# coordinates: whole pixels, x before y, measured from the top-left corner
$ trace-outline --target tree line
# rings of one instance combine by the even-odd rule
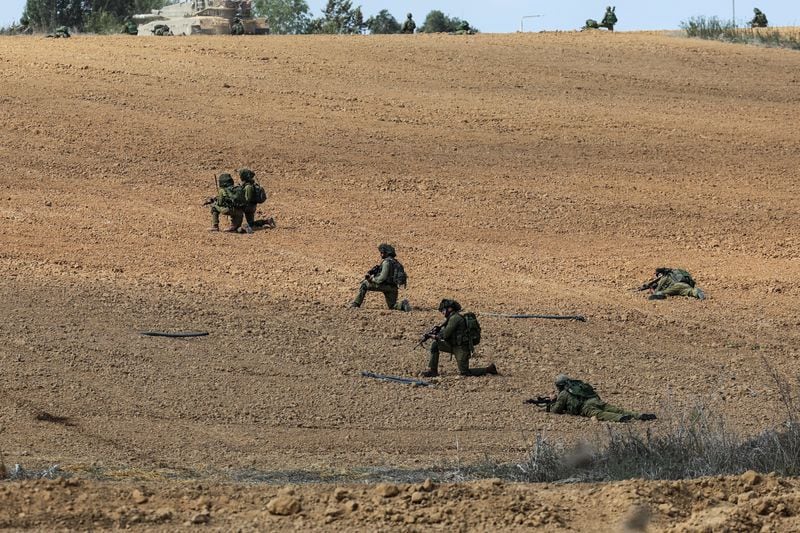
[[[352,0],[328,0],[320,17],[313,17],[305,0],[253,0],[253,13],[268,20],[271,33],[280,34],[358,34],[366,32],[374,34],[385,34],[400,33],[401,24],[386,8],[365,20],[360,6],[352,6]],[[78,31],[105,33],[118,31],[123,21],[134,14],[149,12],[177,2],[168,0],[27,0],[19,25],[38,31],[49,31],[59,26],[66,26]],[[450,17],[437,9],[428,13],[418,31],[425,33],[454,32],[463,27],[464,22],[456,17]]]

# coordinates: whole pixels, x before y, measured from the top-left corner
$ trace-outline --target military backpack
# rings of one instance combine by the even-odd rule
[[[670,269],[670,276],[674,282],[679,283],[685,283],[693,287],[695,286],[695,282],[687,270],[678,268]]]
[[[260,204],[265,202],[267,199],[267,194],[264,188],[260,186],[260,184],[253,182],[254,192],[254,196],[256,203]]]
[[[243,187],[239,186],[235,186],[231,187],[224,187],[220,192],[225,194],[220,194],[218,201],[218,203],[221,207],[230,208],[242,208],[246,205],[245,196]]]
[[[467,339],[472,346],[475,346],[479,344],[481,340],[481,327],[474,312],[461,313],[463,318],[464,318],[466,326],[466,333]]]
[[[591,384],[578,380],[571,380],[566,384],[566,389],[571,395],[585,400],[591,398],[597,397],[598,396]]]
[[[407,275],[402,264],[395,258],[391,258],[392,266],[392,280],[395,285],[400,286],[407,286]]]

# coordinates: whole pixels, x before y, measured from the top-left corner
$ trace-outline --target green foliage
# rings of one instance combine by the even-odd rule
[[[366,22],[366,26],[372,34],[391,34],[400,33],[401,25],[387,9],[382,9],[377,15],[369,17]]]
[[[119,29],[122,20],[136,13],[146,13],[164,6],[167,0],[27,0],[21,21],[24,26],[24,21],[28,21],[30,27],[38,31],[48,31],[60,26],[64,26],[81,31],[91,31],[101,33],[109,33]]]
[[[113,34],[120,33],[121,27],[118,17],[109,12],[100,10],[92,12],[86,17],[84,28],[84,31],[97,34]]]
[[[309,33],[340,34],[346,34],[361,33],[364,25],[363,18],[360,7],[352,8],[352,0],[328,0],[326,6],[323,10],[323,16],[312,21],[309,26]]]
[[[426,33],[455,32],[462,28],[463,21],[456,17],[450,17],[446,15],[441,11],[437,10],[433,10],[428,13],[422,26],[419,31]]]
[[[680,24],[681,29],[686,32],[688,37],[723,41],[742,44],[753,44],[774,47],[780,47],[800,50],[800,36],[795,33],[789,33],[776,29],[754,28],[738,28],[731,22],[722,22],[716,17],[696,17]]]
[[[254,6],[256,15],[265,17],[268,21],[270,28],[270,32],[274,34],[301,34],[307,32],[310,21],[309,8],[305,0],[256,0]]]

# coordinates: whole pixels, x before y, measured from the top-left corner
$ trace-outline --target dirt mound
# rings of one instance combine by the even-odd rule
[[[202,515],[168,479],[198,479],[218,494],[247,494],[236,526],[261,516],[275,490],[219,484],[242,472],[360,473],[359,468],[424,469],[491,459],[519,461],[539,433],[569,441],[602,438],[604,426],[585,419],[551,416],[521,402],[548,390],[560,371],[587,380],[610,402],[660,415],[649,427],[657,432],[699,401],[714,407],[743,433],[755,433],[784,421],[779,394],[764,366],[765,360],[790,376],[798,373],[800,244],[796,133],[800,55],[794,52],[679,39],[662,35],[589,32],[525,35],[228,38],[224,36],[163,39],[77,36],[67,41],[20,37],[2,39],[0,114],[2,275],[0,445],[7,466],[59,467],[84,479],[101,472],[138,470],[159,481],[145,490],[169,494],[143,519],[164,529]],[[409,376],[425,368],[426,354],[412,348],[419,334],[439,321],[436,304],[446,296],[477,312],[582,314],[589,322],[482,319],[483,337],[474,364],[496,361],[501,376],[463,380],[445,357],[436,387],[415,388],[362,378],[361,370]],[[251,167],[271,194],[262,214],[277,217],[278,228],[247,235],[209,234],[210,214],[199,203],[213,192],[213,174]],[[383,310],[380,295],[370,294],[362,309],[346,310],[365,271],[376,262],[378,242],[393,242],[410,278],[406,296],[417,311],[404,314]],[[586,497],[569,500],[572,488],[559,486],[547,514],[538,502],[517,513],[505,504],[468,517],[470,527],[524,527],[533,516],[555,516],[546,526],[570,524]],[[658,266],[682,266],[691,271],[709,299],[652,302],[632,290]],[[102,509],[134,508],[122,494],[129,486],[78,481],[71,493],[115,500]],[[296,487],[309,525],[324,519],[332,487]],[[759,499],[731,502],[729,494],[701,520],[727,520]],[[433,494],[402,486],[396,509],[414,509]],[[142,337],[146,331],[209,331],[208,337],[182,339]],[[79,528],[65,507],[45,508],[45,520]],[[361,508],[375,505],[372,487],[349,487]],[[347,510],[330,515],[347,527],[373,527],[350,519]],[[794,503],[778,500],[764,516],[782,516]],[[453,485],[439,491],[471,495],[478,485]],[[168,522],[151,522],[161,504],[174,510]],[[504,486],[489,501],[505,502],[518,489]],[[388,512],[383,523],[400,523],[415,513]],[[26,484],[19,495],[60,492]],[[668,524],[692,527],[690,510]],[[103,525],[122,524],[120,516],[97,519]],[[36,524],[9,515],[14,528]]]

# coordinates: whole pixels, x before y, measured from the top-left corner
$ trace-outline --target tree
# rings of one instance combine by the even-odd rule
[[[423,25],[419,31],[427,33],[452,32],[459,30],[462,22],[459,18],[455,17],[452,18],[445,15],[442,11],[436,10],[432,10],[426,17]]]
[[[31,27],[40,31],[49,30],[59,26],[66,26],[72,28],[82,28],[84,19],[84,8],[83,3],[79,0],[27,0],[23,14],[23,18],[27,19]]]
[[[351,0],[328,0],[327,4],[323,11],[323,17],[313,20],[310,24],[310,33],[317,33],[339,34],[343,33],[360,33],[363,23],[363,14],[358,20],[361,12],[360,7],[353,8]]]
[[[401,26],[399,22],[391,15],[387,9],[382,9],[377,15],[369,17],[366,22],[366,26],[372,34],[390,34],[399,33]]]
[[[255,0],[255,12],[260,16],[264,16],[268,21],[271,33],[280,34],[301,34],[307,32],[310,20],[309,8],[305,0]]]

